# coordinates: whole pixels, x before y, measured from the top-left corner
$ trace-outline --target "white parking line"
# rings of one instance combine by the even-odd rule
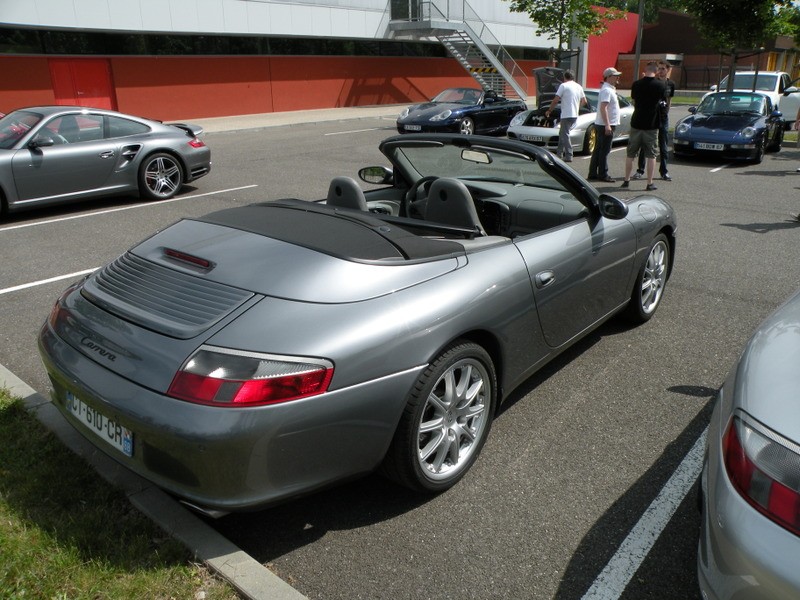
[[[715,173],[727,168],[733,164],[729,163],[727,164],[726,164],[716,168],[710,170],[711,173]]]
[[[179,201],[198,198],[223,193],[258,187],[255,183],[254,185],[243,186],[188,196],[179,197],[166,200],[146,202],[130,206],[121,207],[66,217],[16,225],[0,228],[0,233],[11,230],[42,225],[56,223],[71,220],[123,211]]]
[[[58,276],[43,280],[27,283],[3,289],[0,289],[0,295],[28,288],[46,284],[66,279],[77,278],[92,272],[98,268],[92,268],[81,271],[65,275]]]
[[[369,128],[367,129],[353,130],[337,132],[325,133],[324,136],[340,135],[347,134],[366,132],[380,130],[385,128]]]
[[[701,471],[707,428],[700,436],[673,474],[622,543],[615,554],[583,597],[584,600],[616,600],[621,596],[631,579],[645,559],[669,521],[693,485]]]

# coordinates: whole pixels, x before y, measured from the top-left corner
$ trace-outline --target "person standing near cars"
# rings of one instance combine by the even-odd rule
[[[658,150],[657,138],[663,107],[666,103],[667,87],[664,81],[656,78],[658,67],[657,63],[653,61],[648,63],[645,69],[645,76],[632,84],[631,95],[634,105],[634,109],[631,119],[631,128],[627,149],[624,180],[622,184],[623,189],[629,187],[629,182],[634,160],[640,151],[644,153],[646,162],[647,191],[653,191],[657,189],[653,181],[655,162]]]
[[[561,102],[561,113],[559,119],[559,138],[557,150],[557,155],[567,162],[572,162],[573,156],[573,150],[569,134],[576,122],[579,114],[580,107],[588,105],[582,86],[574,81],[574,73],[570,70],[566,70],[563,75],[565,80],[559,85],[555,96],[545,114],[549,118],[551,113],[558,103]]]
[[[658,64],[656,77],[664,81],[667,87],[667,91],[666,106],[664,106],[658,131],[658,137],[659,157],[660,161],[659,170],[662,179],[666,181],[673,181],[668,169],[668,156],[669,152],[668,141],[669,117],[669,111],[671,107],[671,101],[674,96],[675,90],[675,84],[669,77],[671,73],[672,66],[666,61],[661,60]],[[640,179],[644,176],[645,170],[645,158],[644,153],[640,152],[638,156],[638,163],[637,170],[632,177],[634,179]]]
[[[620,123],[620,111],[616,88],[621,72],[612,67],[607,67],[603,73],[603,84],[598,95],[598,108],[594,125],[595,131],[595,143],[590,162],[588,180],[598,180],[609,183],[616,181],[608,175],[608,158],[612,146],[614,130]]]

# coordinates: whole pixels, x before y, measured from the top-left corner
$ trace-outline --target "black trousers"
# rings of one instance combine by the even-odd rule
[[[608,159],[612,146],[614,126],[612,126],[612,135],[606,135],[605,130],[605,125],[594,124],[596,136],[596,144],[590,160],[589,173],[588,177],[603,179],[609,176],[608,171]]]

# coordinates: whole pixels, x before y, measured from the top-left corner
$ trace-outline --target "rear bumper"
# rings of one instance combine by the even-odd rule
[[[39,335],[39,350],[51,383],[51,397],[54,405],[80,434],[116,461],[164,489],[201,508],[228,512],[265,506],[374,470],[380,463],[393,436],[408,391],[424,366],[314,397],[278,405],[231,409],[200,405],[178,400],[138,385],[102,367],[66,343],[45,323]],[[94,433],[66,407],[68,392],[99,413],[133,432],[133,456],[127,456]]]

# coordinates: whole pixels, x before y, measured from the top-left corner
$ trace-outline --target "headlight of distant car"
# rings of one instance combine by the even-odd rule
[[[432,117],[431,116],[431,121],[437,121],[444,120],[448,118],[452,115],[452,111],[448,109]]]
[[[752,138],[756,133],[756,129],[752,127],[748,126],[749,127],[746,127],[742,130],[741,135],[746,138]]]
[[[524,112],[520,112],[515,115],[512,119],[509,126],[513,126],[520,125],[524,122],[525,118]]]
[[[688,133],[692,126],[688,123],[680,123],[676,128],[676,133],[681,135],[684,134]]]
[[[408,108],[404,108],[406,109],[403,109],[398,118],[401,119],[402,119],[408,116],[410,111],[410,109]]]

